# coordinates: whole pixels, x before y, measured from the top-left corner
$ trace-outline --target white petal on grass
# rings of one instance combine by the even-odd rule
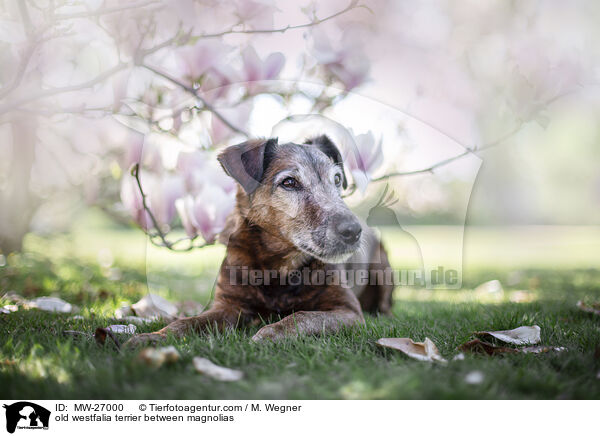
[[[483,382],[484,378],[484,374],[480,371],[470,371],[465,377],[465,382],[469,384],[480,384]]]
[[[46,311],[52,312],[69,313],[73,311],[73,306],[69,303],[59,298],[53,297],[40,297],[27,302],[27,308],[34,308]]]
[[[2,308],[0,310],[1,313],[10,313],[18,311],[18,305],[12,304],[10,305],[6,305]]]
[[[485,282],[481,284],[475,288],[475,292],[481,294],[492,294],[496,293],[503,292],[503,288],[501,282],[498,280],[490,280],[492,281]]]
[[[193,362],[194,367],[196,371],[217,380],[222,381],[237,381],[243,378],[244,374],[241,371],[219,366],[215,364],[209,360],[205,358],[199,357],[194,357]]]
[[[382,338],[377,341],[377,344],[383,347],[396,349],[404,353],[410,357],[418,360],[431,362],[435,361],[442,362],[447,362],[440,354],[436,346],[429,338],[425,338],[425,342],[415,342],[408,338]]]
[[[159,318],[144,318],[131,315],[133,316],[126,316],[122,318],[118,319],[119,321],[126,322],[130,324],[142,325],[148,323],[150,323],[154,321]]]
[[[541,339],[540,334],[541,330],[539,326],[535,325],[531,326],[521,326],[511,330],[495,331],[487,331],[475,332],[475,336],[492,336],[503,342],[518,345],[535,344],[539,343]]]
[[[108,330],[114,333],[125,334],[131,334],[129,335],[135,334],[137,327],[133,324],[129,324],[127,325],[111,325],[106,328]]]
[[[155,294],[148,294],[139,301],[131,306],[136,316],[145,318],[160,317],[166,319],[173,319],[177,317],[178,309],[174,304]]]

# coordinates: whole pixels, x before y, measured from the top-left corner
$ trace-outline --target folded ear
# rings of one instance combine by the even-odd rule
[[[251,194],[259,187],[265,168],[264,162],[265,150],[277,144],[278,138],[265,140],[265,139],[250,140],[243,143],[228,147],[218,156],[218,160],[227,174],[233,178],[240,184],[247,194]]]
[[[305,142],[305,144],[314,145],[318,148],[329,157],[333,160],[333,162],[341,168],[342,172],[342,177],[343,181],[342,185],[345,190],[347,188],[348,184],[344,170],[343,161],[341,154],[335,144],[330,140],[328,136],[324,135],[322,135],[312,138],[308,138]]]

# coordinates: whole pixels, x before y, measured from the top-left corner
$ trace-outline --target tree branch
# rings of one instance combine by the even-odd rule
[[[352,0],[348,6],[341,10],[322,19],[316,18],[312,21],[307,23],[296,25],[288,25],[282,28],[270,29],[259,29],[239,30],[231,29],[215,33],[207,33],[196,36],[196,38],[215,38],[230,34],[258,34],[281,33],[291,30],[310,27],[317,25],[335,18],[353,9],[364,8],[368,9],[365,5],[358,5],[358,1]]]
[[[195,97],[202,105],[202,107],[212,113],[231,130],[241,134],[246,137],[250,136],[246,131],[234,125],[225,118],[216,108],[206,101],[203,97],[199,95],[198,90],[194,89],[193,87],[189,86],[175,78],[146,64],[141,64],[142,67],[180,87]]]

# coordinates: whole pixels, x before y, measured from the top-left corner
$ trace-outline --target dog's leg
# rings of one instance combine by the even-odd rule
[[[341,308],[336,310],[326,311],[300,311],[286,317],[280,321],[262,327],[251,339],[256,342],[268,339],[276,341],[285,337],[304,335],[315,335],[333,333],[339,330],[345,326],[350,326],[358,324],[364,324],[364,317],[360,311],[356,311],[349,309]]]
[[[234,327],[240,318],[239,313],[231,310],[214,308],[208,310],[200,315],[176,320],[157,332],[149,333],[145,333],[134,336],[125,343],[126,347],[133,348],[138,346],[155,344],[166,340],[167,336],[171,334],[177,337],[181,337],[190,332],[201,332],[209,329],[214,328],[220,331],[228,327]]]

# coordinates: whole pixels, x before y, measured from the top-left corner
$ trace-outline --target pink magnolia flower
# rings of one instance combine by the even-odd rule
[[[365,134],[355,135],[350,131],[354,137],[354,143],[349,147],[348,154],[345,161],[346,166],[352,175],[355,184],[363,193],[371,179],[374,172],[379,169],[383,162],[382,143],[381,138],[377,143],[371,130]]]
[[[184,228],[188,236],[192,238],[198,235],[202,236],[206,242],[210,243],[214,242],[216,235],[224,229],[226,219],[233,209],[235,201],[233,195],[227,193],[218,186],[212,186],[204,188],[199,195],[195,196],[188,195],[176,201],[176,207]]]
[[[180,69],[181,76],[191,83],[193,83],[210,70],[214,70],[219,71],[219,67],[224,63],[224,59],[232,48],[224,44],[217,39],[201,40],[193,46],[186,46],[177,50],[177,58]]]
[[[312,33],[313,40],[312,53],[319,64],[324,67],[327,72],[342,83],[347,91],[359,86],[367,80],[370,68],[370,64],[363,47],[363,45],[356,33],[349,29],[345,31],[341,39],[337,44],[333,44],[330,38],[321,30],[317,28]]]
[[[245,25],[253,29],[269,29],[273,27],[273,14],[278,10],[275,6],[273,0],[236,0],[234,4],[235,6],[235,13],[241,22]]]
[[[247,86],[248,92],[255,93],[259,91],[259,83],[252,83],[264,80],[270,80],[277,77],[285,64],[285,56],[279,52],[269,54],[263,62],[260,58],[252,46],[248,46],[242,51],[243,71],[243,77],[248,82]]]
[[[230,177],[226,175],[213,154],[204,150],[197,150],[190,152],[180,152],[178,158],[177,165],[177,169],[182,175],[185,183],[185,187],[187,191],[193,194],[198,194],[207,186],[216,186],[220,188],[228,194],[232,194],[235,190],[235,182]]]
[[[183,179],[176,175],[166,175],[159,177],[150,173],[141,173],[140,178],[144,192],[146,195],[146,204],[161,227],[170,224],[174,217],[176,212],[175,205],[176,200],[184,195],[184,188]],[[136,179],[128,174],[124,174],[121,183],[121,201],[131,216],[140,226],[146,230],[153,227],[153,223],[148,212],[144,210],[142,197]]]

